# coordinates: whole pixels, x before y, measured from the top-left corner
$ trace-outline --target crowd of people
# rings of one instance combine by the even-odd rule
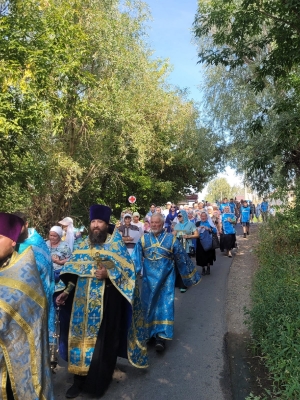
[[[220,248],[225,256],[232,257],[232,251],[236,244],[236,223],[242,223],[245,239],[250,233],[250,225],[254,217],[267,220],[270,209],[265,198],[259,207],[247,201],[238,202],[224,198],[221,204],[204,202],[178,206],[170,201],[162,208],[152,203],[143,220],[137,211],[125,210],[116,225],[111,224],[112,211],[108,206],[96,204],[90,207],[88,235],[84,238],[79,230],[74,229],[73,218],[65,217],[50,229],[48,240],[44,240],[35,229],[29,227],[25,213],[0,213],[0,273],[2,277],[0,311],[2,324],[0,330],[2,345],[0,349],[2,388],[7,399],[53,399],[51,372],[58,362],[57,354],[68,363],[68,371],[74,374],[74,382],[66,393],[66,398],[75,398],[83,391],[91,395],[102,396],[109,386],[118,356],[126,358],[136,367],[148,368],[147,344],[153,343],[157,352],[165,351],[167,340],[172,340],[174,333],[174,310],[175,286],[183,293],[190,287],[200,282],[202,275],[211,275],[211,268],[216,258],[216,248]],[[137,276],[142,280],[139,286]]]
[[[132,254],[136,244],[141,237],[150,232],[150,222],[152,215],[159,214],[163,216],[164,220],[164,228],[165,232],[171,233],[179,239],[186,253],[191,257],[196,256],[196,261],[197,265],[202,267],[202,275],[209,275],[211,266],[216,259],[214,248],[204,249],[203,246],[206,236],[209,243],[214,235],[218,236],[220,240],[220,249],[227,257],[232,257],[232,250],[236,245],[236,234],[235,227],[236,223],[241,223],[243,227],[243,235],[245,239],[250,232],[250,225],[256,217],[256,221],[266,221],[274,212],[265,198],[260,204],[255,205],[252,201],[244,200],[228,199],[225,197],[221,203],[210,203],[206,201],[195,202],[191,205],[183,204],[177,205],[168,201],[163,207],[152,204],[151,205],[143,220],[138,212],[133,212],[129,209],[123,212],[117,225],[130,254]],[[186,289],[178,277],[176,282],[183,293]]]

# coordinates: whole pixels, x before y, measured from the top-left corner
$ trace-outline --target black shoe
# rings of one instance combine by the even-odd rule
[[[203,276],[207,274],[206,273],[205,267],[202,267],[202,274]]]
[[[153,337],[149,338],[146,342],[147,344],[152,345],[155,343],[156,343],[156,341],[155,337]]]
[[[206,275],[210,275],[210,266],[207,266],[207,270]]]
[[[246,238],[246,234],[245,232],[243,237]]]
[[[155,348],[157,352],[163,352],[165,349],[165,340],[160,338],[156,338],[156,341]]]
[[[82,389],[78,384],[74,383],[67,391],[66,394],[66,398],[75,398],[79,396],[81,394],[82,390]]]
[[[249,235],[249,232],[247,232],[247,235]]]

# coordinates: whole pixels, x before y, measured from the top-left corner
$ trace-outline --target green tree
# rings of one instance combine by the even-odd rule
[[[207,78],[204,88],[206,102],[205,107],[206,118],[210,126],[214,126],[216,132],[224,143],[223,153],[232,166],[245,176],[245,180],[247,184],[262,194],[280,188],[287,190],[293,183],[300,171],[299,146],[299,77],[295,74],[290,74],[289,78],[269,85],[261,92],[255,93],[247,81],[247,72],[245,68],[237,68],[233,71],[227,71],[223,66],[213,67],[206,71]]]
[[[242,189],[240,187],[236,186],[231,186],[228,182],[226,178],[220,177],[221,178],[216,178],[209,183],[207,187],[207,191],[206,200],[213,203],[217,201],[218,201],[222,202],[223,198],[227,197],[227,199],[233,198],[238,194],[240,193]]]
[[[9,1],[1,15],[0,109],[1,127],[0,157],[3,162],[2,174],[5,190],[0,193],[2,209],[24,208],[29,211],[36,226],[48,226],[67,214],[82,220],[90,204],[102,201],[112,206],[117,211],[124,207],[130,194],[136,194],[142,207],[148,207],[149,201],[157,200],[163,202],[182,193],[201,189],[209,177],[214,173],[219,157],[215,147],[215,135],[200,125],[198,112],[194,104],[186,100],[181,92],[169,87],[165,82],[170,67],[164,61],[151,59],[149,49],[143,40],[144,24],[148,14],[141,2],[131,2],[121,8],[118,1],[63,1],[49,0],[41,3]]]
[[[200,45],[200,61],[210,64],[206,70],[205,93],[206,104],[204,108],[209,126],[214,126],[215,131],[223,142],[223,154],[238,171],[244,173],[246,183],[261,194],[279,188],[289,189],[300,172],[299,143],[299,69],[297,59],[291,56],[299,40],[299,36],[293,22],[298,5],[294,8],[292,2],[281,3],[276,1],[242,2],[199,1],[199,10],[196,20],[195,31]],[[291,25],[291,30],[285,32],[283,21]]]
[[[197,37],[209,38],[210,45],[205,47],[199,54],[200,61],[208,64],[223,65],[230,68],[235,68],[246,64],[254,66],[253,80],[259,89],[263,88],[266,76],[276,79],[286,76],[292,69],[300,63],[300,29],[299,25],[300,9],[299,2],[292,0],[283,1],[279,0],[244,0],[240,1],[234,0],[225,1],[221,0],[199,0],[199,6],[195,21],[195,33]]]

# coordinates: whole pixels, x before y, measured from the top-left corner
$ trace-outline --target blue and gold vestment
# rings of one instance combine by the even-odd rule
[[[0,399],[6,399],[6,381],[8,372],[12,388],[15,399],[30,400],[53,400],[52,380],[48,347],[47,300],[31,246],[20,255],[14,253],[8,266],[0,269],[0,378]]]
[[[51,257],[50,253],[45,241],[38,233],[35,229],[29,227],[28,232],[29,233],[28,237],[24,242],[19,244],[18,254],[20,254],[26,250],[31,245],[35,258],[37,267],[39,271],[42,282],[44,289],[48,302],[48,315],[49,337],[49,343],[53,343],[54,339],[53,337],[55,330],[55,311],[53,301],[53,295],[55,286],[54,275]]]
[[[78,275],[75,291],[69,333],[69,372],[81,375],[87,375],[93,354],[103,315],[102,308],[106,281],[97,279],[94,275],[99,261],[105,265],[110,280],[115,287],[127,300],[132,307],[132,316],[127,338],[127,354],[129,362],[136,367],[143,368],[148,367],[148,359],[145,341],[145,331],[143,315],[139,295],[139,291],[134,266],[130,256],[120,234],[115,229],[112,235],[108,235],[106,242],[102,245],[91,247],[88,238],[83,242],[78,249],[74,251],[72,257],[64,266],[61,272],[61,276],[67,273]]]
[[[153,233],[145,234],[136,245],[132,255],[138,274],[143,267],[142,291],[141,297],[147,331],[147,338],[158,336],[162,338],[169,339],[173,339],[174,313],[175,281],[176,276],[175,267],[175,263],[183,280],[184,285],[188,287],[197,284],[201,278],[193,263],[183,248],[181,244],[173,234],[163,232],[156,236]]]

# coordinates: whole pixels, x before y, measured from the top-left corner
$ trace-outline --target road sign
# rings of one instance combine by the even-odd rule
[[[136,202],[136,197],[132,195],[133,196],[129,196],[128,200],[130,204],[131,203],[132,204]]]

